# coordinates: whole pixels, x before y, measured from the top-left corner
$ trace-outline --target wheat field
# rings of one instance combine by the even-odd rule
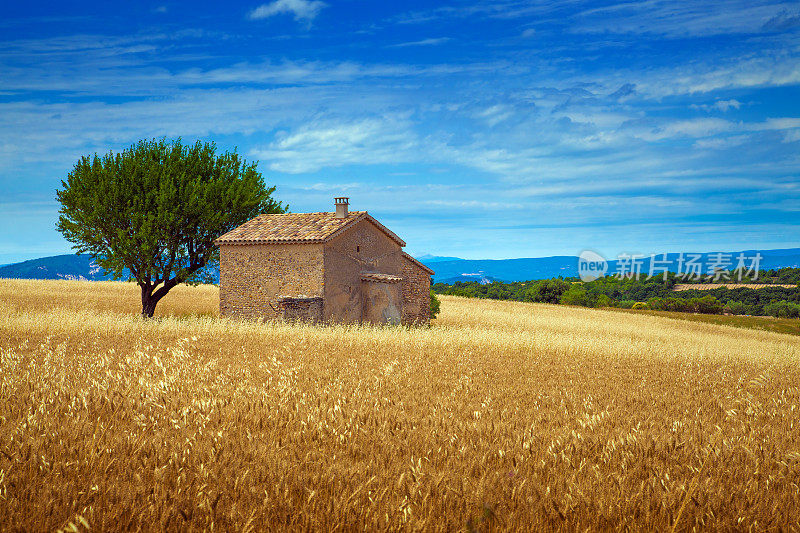
[[[217,289],[209,286],[176,288],[160,303],[154,320],[139,318],[137,287],[126,283],[0,280],[0,530],[418,530],[799,530],[800,521],[800,343],[789,335],[602,310],[442,297],[442,313],[430,328],[321,327],[225,320],[217,316]]]

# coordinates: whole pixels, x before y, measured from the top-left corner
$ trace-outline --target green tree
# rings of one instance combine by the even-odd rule
[[[583,286],[577,284],[571,286],[568,290],[563,293],[560,300],[560,303],[566,305],[582,306],[587,307],[594,307],[595,303],[591,296]]]
[[[429,318],[432,319],[436,318],[440,311],[440,301],[437,297],[433,290],[430,291],[429,314]]]
[[[734,315],[743,315],[748,313],[747,307],[744,303],[737,301],[729,301],[724,307],[724,312]]]
[[[526,292],[525,296],[528,301],[539,302],[555,304],[559,303],[562,295],[570,289],[571,283],[561,279],[549,279],[543,280],[536,283]]]
[[[777,302],[772,302],[764,307],[765,314],[781,318],[797,318],[800,314],[800,306],[792,302],[784,301],[775,301]]]
[[[56,194],[61,206],[57,228],[79,253],[91,253],[98,265],[119,280],[126,269],[141,288],[142,316],[152,317],[157,303],[174,287],[182,282],[195,283],[202,279],[204,266],[218,262],[218,249],[212,244],[215,239],[258,214],[285,212],[286,207],[271,197],[275,187],[266,187],[255,163],[245,162],[235,151],[216,155],[216,144],[197,141],[194,145],[183,145],[180,139],[173,141],[143,140],[119,153],[81,157]]]
[[[723,305],[716,297],[708,295],[697,299],[696,304],[697,312],[708,314],[723,314]]]
[[[612,307],[613,302],[610,297],[604,294],[600,294],[597,298],[596,302],[595,303],[595,307]]]

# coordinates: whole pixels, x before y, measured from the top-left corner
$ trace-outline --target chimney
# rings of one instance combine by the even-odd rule
[[[342,219],[347,217],[348,213],[349,197],[335,197],[335,204],[336,218]]]

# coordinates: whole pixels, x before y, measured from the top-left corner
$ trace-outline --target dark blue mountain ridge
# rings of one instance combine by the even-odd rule
[[[0,278],[33,279],[66,279],[96,281],[113,280],[113,276],[105,271],[95,263],[93,257],[87,254],[66,254],[29,260],[0,267]],[[219,274],[217,268],[208,268],[214,282],[218,282]],[[121,279],[127,280],[130,273],[124,269]]]
[[[100,267],[95,264],[93,258],[87,254],[66,254],[29,260],[0,267],[0,277],[7,278],[30,279],[80,279],[96,281],[113,279],[111,275],[106,274]]]
[[[471,260],[448,257],[424,255],[417,258],[437,272],[433,280],[450,283],[456,281],[479,281],[485,283],[495,280],[508,281],[521,281],[559,277],[574,277],[578,275],[578,258],[574,256],[557,256],[533,258]],[[30,260],[0,267],[0,278],[109,280],[113,278],[96,265],[90,255],[67,254]],[[731,268],[735,267],[738,255],[742,253],[747,258],[747,266],[758,251],[762,257],[759,268],[763,270],[787,267],[800,267],[800,248],[770,250],[747,250],[739,252],[723,252],[730,255]],[[708,263],[714,260],[714,252],[703,252],[697,262],[702,264],[703,274],[707,273]],[[678,271],[678,253],[671,253],[667,255],[670,271]],[[649,257],[641,259],[640,273],[649,274]],[[609,274],[619,270],[620,265],[615,259],[609,262]],[[214,280],[218,280],[218,270],[211,268],[209,272]]]
[[[578,258],[574,256],[553,256],[551,257],[492,260],[467,260],[443,261],[428,264],[436,272],[434,280],[449,283],[455,281],[476,281],[497,279],[503,281],[522,281],[560,277],[578,277]],[[762,256],[757,267],[761,270],[766,270],[787,267],[800,267],[800,248],[769,250],[748,250],[722,253],[728,255],[723,259],[730,262],[729,270],[737,267],[737,258],[741,253],[745,258],[745,267],[749,267],[757,253]],[[707,274],[709,266],[717,259],[716,252],[684,252],[684,261],[689,260],[693,254],[699,256],[695,260],[702,268],[702,274]],[[609,258],[607,274],[622,271],[631,272],[631,264],[624,265],[615,259]],[[665,267],[670,271],[677,272],[679,268],[679,253],[669,253],[666,257]],[[639,272],[646,275],[650,273],[650,255],[637,260]],[[660,254],[655,257],[654,274],[661,272],[660,263],[664,259]],[[685,264],[681,271],[687,271]]]

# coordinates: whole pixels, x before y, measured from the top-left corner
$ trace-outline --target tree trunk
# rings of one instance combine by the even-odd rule
[[[152,318],[157,304],[164,295],[170,290],[180,283],[179,279],[177,277],[167,281],[156,290],[155,291],[156,285],[146,284],[141,285],[142,295],[142,316],[145,318]]]
[[[155,309],[159,299],[154,297],[153,292],[154,287],[150,286],[142,286],[142,317],[147,318],[152,318],[154,314]]]

